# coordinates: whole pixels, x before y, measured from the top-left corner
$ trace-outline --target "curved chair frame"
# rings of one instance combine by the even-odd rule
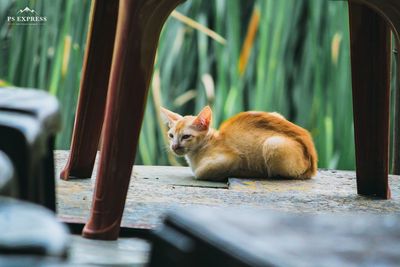
[[[174,8],[184,0],[121,0],[117,1],[95,0],[92,5],[92,16],[86,51],[78,108],[69,160],[61,175],[62,179],[76,178],[87,178],[91,176],[100,136],[102,125],[104,120],[103,136],[100,163],[90,218],[83,231],[84,237],[102,239],[117,239],[142,122],[149,84],[152,76],[155,55],[161,29],[165,21]],[[351,44],[353,101],[355,128],[357,179],[358,194],[383,198],[390,198],[388,182],[389,112],[390,62],[390,28],[395,35],[399,46],[400,42],[400,0],[349,0]],[[109,41],[115,37],[115,43]]]

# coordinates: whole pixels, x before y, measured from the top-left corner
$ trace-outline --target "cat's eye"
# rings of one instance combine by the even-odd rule
[[[183,140],[189,139],[192,135],[183,135],[182,137],[182,141]]]
[[[169,133],[169,137],[172,138],[175,136],[171,133]]]

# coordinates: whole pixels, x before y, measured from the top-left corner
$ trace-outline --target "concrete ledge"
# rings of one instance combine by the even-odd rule
[[[166,210],[184,206],[248,207],[264,210],[276,210],[297,213],[361,213],[400,213],[400,181],[399,176],[390,176],[390,181],[392,192],[392,200],[380,200],[367,198],[356,195],[356,187],[355,172],[330,170],[319,170],[318,175],[314,179],[301,181],[291,180],[256,180],[231,178],[228,184],[220,183],[213,183],[194,180],[189,169],[185,167],[151,166],[135,166],[132,176],[122,224],[127,227],[144,228],[151,228],[161,223],[162,216]],[[64,181],[57,179],[57,204],[59,217],[64,220],[85,223],[88,215],[91,203],[95,179],[88,179]],[[67,161],[68,151],[56,151],[56,162],[57,176]],[[93,177],[96,177],[96,166]]]

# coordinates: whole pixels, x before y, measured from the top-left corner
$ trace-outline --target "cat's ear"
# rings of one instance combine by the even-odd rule
[[[211,122],[212,116],[212,111],[210,107],[208,106],[207,106],[203,108],[197,116],[193,123],[193,126],[197,129],[201,131],[206,130],[208,130]]]
[[[164,122],[168,124],[168,128],[169,126],[171,128],[173,124],[177,123],[175,122],[182,118],[182,116],[169,110],[162,107],[160,107],[161,112],[161,116]]]

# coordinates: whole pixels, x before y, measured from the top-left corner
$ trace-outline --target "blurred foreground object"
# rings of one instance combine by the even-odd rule
[[[69,240],[69,231],[62,223],[58,222],[54,214],[50,211],[37,205],[9,198],[12,197],[17,189],[14,182],[16,178],[12,164],[6,155],[0,151],[0,228],[2,229],[0,235],[0,265],[9,267],[16,266],[43,266],[46,264],[52,264],[59,263],[66,259],[68,250]]]
[[[0,196],[15,197],[19,196],[18,195],[17,183],[14,171],[14,169],[11,162],[9,158],[5,153],[0,150]]]
[[[201,208],[195,209],[191,208],[170,212],[167,216],[162,227],[154,233],[150,264],[151,267],[166,266],[292,266],[397,266],[400,261],[400,215],[364,215],[296,214],[239,209],[235,208],[225,209]]]
[[[17,178],[18,190],[18,195],[21,199],[40,204],[54,211],[56,210],[55,201],[55,185],[53,152],[55,136],[61,127],[61,120],[58,102],[56,98],[43,91],[30,89],[8,88],[0,88],[0,150],[3,150],[10,158],[14,167]]]

